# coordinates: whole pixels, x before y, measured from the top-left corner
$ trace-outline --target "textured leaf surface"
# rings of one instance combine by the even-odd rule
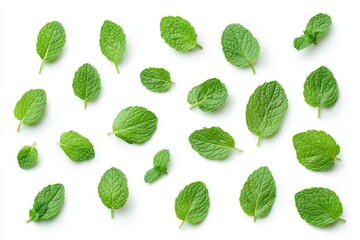
[[[309,170],[318,171],[325,171],[331,169],[334,165],[336,160],[341,160],[337,156],[340,152],[340,147],[332,137],[328,134],[323,131],[309,130],[309,131],[296,134],[293,138],[293,142],[299,162]]]
[[[108,20],[105,20],[102,26],[100,36],[100,47],[102,52],[110,61],[114,62],[118,73],[119,73],[118,64],[120,61],[125,51],[126,47],[126,36],[123,30],[120,26],[115,23]]]
[[[221,41],[223,52],[227,61],[236,66],[241,67],[245,67],[250,66],[255,75],[255,70],[254,65],[258,58],[260,54],[260,48],[259,44],[257,40],[248,29],[239,24],[234,23],[227,26],[223,32],[222,35]]]
[[[228,96],[228,93],[225,85],[218,79],[214,78],[206,81],[196,86],[188,93],[188,97],[187,101],[191,105],[190,109],[196,106],[201,110],[205,112],[213,112],[219,109],[225,102]]]
[[[152,112],[143,107],[137,106],[131,106],[120,111],[120,112],[115,119],[113,125],[113,132],[109,133],[109,135],[113,134],[131,144],[133,143],[140,144],[145,142],[150,139],[156,130],[158,121],[156,115]]]
[[[129,193],[128,185],[127,180],[125,174],[116,168],[112,167],[112,168],[108,170],[104,173],[98,186],[98,193],[100,198],[103,203],[107,208],[111,209],[111,213],[112,219],[114,216],[114,210],[123,207],[126,203]]]
[[[153,182],[157,179],[162,175],[165,174],[167,174],[167,167],[170,161],[170,154],[169,150],[165,149],[162,149],[164,150],[161,150],[154,156],[153,161],[153,168],[147,171],[147,172],[144,177],[144,181],[147,183],[149,183]]]
[[[197,43],[197,35],[194,28],[190,23],[190,22],[178,16],[166,16],[161,19],[160,26],[161,36],[169,46],[181,52],[186,52],[198,47],[202,50],[202,46]]]
[[[168,91],[172,85],[173,84],[175,84],[171,81],[170,74],[166,69],[160,68],[154,68],[150,67],[152,68],[147,68],[143,70],[140,74],[140,78],[142,83],[148,90],[161,93]]]
[[[56,216],[60,211],[64,203],[65,194],[65,190],[63,184],[56,184],[52,185],[49,185],[41,190],[37,195],[34,201],[33,208],[29,212],[29,219],[27,222],[33,221],[46,220],[50,219]]]
[[[248,128],[251,132],[259,137],[258,146],[259,146],[262,138],[270,137],[278,131],[285,116],[286,111],[288,106],[288,102],[285,91],[280,84],[276,81],[272,81],[263,84],[256,88],[255,92],[251,95],[246,108],[246,120]]]
[[[304,32],[304,35],[302,35],[294,40],[294,46],[297,50],[301,50],[313,44],[317,44],[318,41],[328,32],[329,32],[332,22],[331,17],[326,14],[320,13],[310,19],[306,26],[306,28]]]
[[[81,66],[75,74],[72,85],[75,95],[79,97],[80,99],[84,100],[84,108],[86,108],[87,104],[87,102],[96,100],[100,94],[101,86],[101,80],[99,75],[96,69],[90,64],[86,63]]]
[[[328,108],[334,105],[337,101],[339,92],[337,82],[332,73],[326,66],[322,66],[311,73],[307,78],[304,84],[304,92],[303,92],[305,100],[309,105],[314,107],[318,107],[318,117],[320,117],[320,108]]]
[[[179,219],[183,221],[180,227],[186,222],[191,224],[195,224],[199,223],[205,219],[208,213],[210,205],[210,200],[208,190],[205,184],[201,182],[195,182],[186,186],[179,194],[175,201],[175,208],[176,214]]]
[[[22,124],[28,125],[32,125],[37,123],[42,117],[45,111],[46,105],[47,100],[45,91],[41,89],[34,89],[26,92],[16,104],[14,111],[14,114],[16,118],[20,121],[17,131],[19,131]]]
[[[69,131],[62,134],[60,140],[59,144],[65,153],[72,161],[77,161],[75,162],[93,159],[95,156],[95,152],[92,143],[85,137],[74,131]]]
[[[40,31],[38,35],[37,40],[36,49],[38,54],[43,61],[41,65],[39,73],[41,73],[44,62],[50,62],[56,60],[60,55],[65,44],[66,40],[66,36],[65,31],[62,25],[58,21],[54,21],[46,24]]]
[[[342,205],[339,198],[334,191],[324,188],[318,187],[320,188],[313,188],[305,189],[295,194],[295,201],[297,209],[301,217],[307,222],[312,225],[320,227],[325,227],[332,224],[338,220],[346,222],[341,217],[343,210]]]
[[[240,149],[235,148],[235,142],[232,136],[228,133],[218,127],[212,127],[210,128],[202,128],[204,129],[194,131],[189,137],[189,141],[193,149],[197,152],[203,157],[208,159],[217,160],[223,160],[227,158],[230,154],[231,150],[234,149],[241,151]]]
[[[264,217],[268,215],[272,207],[275,200],[276,194],[276,188],[275,181],[270,170],[266,167],[260,167],[249,176],[243,187],[241,191],[240,198],[240,204],[244,212],[248,215],[254,217],[254,223],[258,217]]]
[[[37,164],[38,154],[37,150],[35,147],[35,142],[33,145],[29,146],[24,146],[19,152],[17,156],[18,163],[19,165],[22,169],[27,169],[33,167]]]

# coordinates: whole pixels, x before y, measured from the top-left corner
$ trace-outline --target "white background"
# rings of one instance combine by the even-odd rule
[[[360,216],[359,192],[360,168],[357,139],[359,134],[359,104],[360,100],[358,72],[359,66],[360,19],[358,1],[307,0],[303,1],[276,0],[226,1],[147,0],[143,1],[91,1],[87,0],[61,1],[19,1],[1,0],[0,133],[0,239],[121,239],[265,239],[359,239]],[[264,139],[260,148],[255,147],[257,138],[248,131],[245,120],[245,108],[249,97],[257,86],[269,80],[278,80],[285,89],[290,105],[280,131],[271,139]],[[331,134],[341,147],[340,160],[330,172],[318,173],[307,170],[298,163],[292,144],[292,135],[311,129],[321,129]],[[294,204],[294,194],[302,189],[317,186],[327,187],[335,191],[342,201],[346,223],[338,222],[331,227],[324,229],[313,227],[301,219]],[[253,223],[253,219],[243,212],[239,204],[240,191],[249,174],[261,166],[268,166],[274,175],[277,187],[277,197],[271,212],[268,216]],[[140,104],[158,115],[158,129],[150,140],[142,145],[130,145],[114,136],[107,136],[116,115],[123,108]],[[250,30],[260,43],[261,55],[255,66],[257,74],[253,75],[250,68],[240,69],[227,62],[222,53],[220,40],[222,32],[229,23],[240,23]],[[338,82],[340,94],[337,104],[333,108],[322,111],[321,121],[317,117],[317,110],[307,105],[303,99],[303,84],[307,75],[323,64],[332,70]],[[195,226],[186,224],[181,231],[174,209],[175,198],[185,185],[198,180],[205,182],[209,190],[211,201],[209,213],[204,222]],[[194,130],[218,125],[233,135],[237,147],[244,149],[244,153],[233,152],[226,161],[210,161],[199,156],[188,143],[188,137]],[[179,54],[161,40],[159,28],[160,19],[167,15],[179,15],[190,21],[198,34],[198,41],[205,49]],[[188,110],[187,93],[192,87],[212,77],[220,78],[228,87],[229,97],[225,105],[218,113],[205,113],[196,109]],[[115,219],[110,219],[110,212],[98,198],[97,185],[103,173],[112,166],[122,170],[128,178],[130,194],[127,204],[115,213]],[[36,193],[47,185],[60,182],[64,184],[66,191],[65,203],[59,215],[51,221],[25,224]],[[67,40],[62,56],[52,64],[45,64],[42,74],[37,74],[41,61],[35,49],[37,35],[43,24],[55,20],[60,21],[66,30]],[[13,115],[14,106],[26,90],[42,88],[47,92],[48,102],[45,116],[37,126],[23,126],[20,133],[15,132],[18,122]],[[99,32],[105,18],[122,25],[127,37],[126,53],[119,66],[121,74],[117,75],[114,65],[103,56],[99,47]],[[84,110],[82,101],[75,96],[72,89],[73,76],[78,67],[88,61],[98,69],[103,82],[100,98]],[[298,52],[292,46],[293,39],[302,33],[308,20],[319,12],[328,13],[333,19],[332,31],[317,46]],[[71,162],[56,144],[62,132],[74,130],[89,138],[95,147],[96,156],[93,160],[80,163]],[[150,92],[140,84],[139,74],[145,67],[165,67],[176,84],[167,93],[161,94]],[[152,165],[152,157],[158,150],[168,148],[171,153],[171,163],[168,170],[169,174],[151,185],[144,183],[143,176]],[[38,142],[39,162],[33,169],[21,170],[15,157],[22,146],[29,145],[34,141]]]

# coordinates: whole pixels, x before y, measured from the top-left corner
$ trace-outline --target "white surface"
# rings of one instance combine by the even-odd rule
[[[319,0],[295,1],[284,0],[260,1],[179,1],[158,0],[144,1],[70,1],[66,4],[52,1],[9,1],[1,0],[1,12],[0,149],[0,239],[139,239],[280,239],[358,239],[360,235],[358,229],[360,223],[358,137],[360,93],[359,95],[358,64],[360,35],[358,30],[360,18],[356,1],[323,1]],[[259,84],[277,79],[287,92],[289,107],[282,127],[275,137],[263,140],[261,148],[256,148],[257,137],[248,132],[245,120],[245,109],[249,96]],[[324,186],[336,191],[343,203],[345,224],[340,222],[327,229],[313,227],[301,219],[294,204],[294,194],[301,189],[313,186]],[[310,129],[322,129],[331,134],[341,147],[340,160],[332,171],[324,173],[310,172],[298,163],[292,144],[292,135]],[[271,169],[277,184],[277,197],[270,215],[253,223],[252,218],[243,213],[238,201],[240,190],[251,172],[264,164]],[[142,145],[130,145],[114,136],[108,137],[114,118],[121,109],[132,105],[141,105],[153,111],[159,118],[158,129],[149,142]],[[235,22],[246,26],[260,42],[261,56],[255,66],[258,74],[253,75],[250,69],[239,69],[228,63],[223,56],[220,42],[221,34],[227,25]],[[187,138],[193,130],[218,125],[234,136],[237,147],[244,149],[244,153],[233,152],[228,160],[220,162],[205,160],[190,148]],[[322,111],[321,121],[316,116],[316,109],[308,106],[303,100],[302,87],[307,75],[321,65],[329,66],[337,79],[340,90],[339,100],[333,108]],[[210,192],[211,206],[206,220],[198,226],[187,225],[181,230],[177,229],[181,222],[175,215],[174,202],[179,191],[187,184],[197,180],[205,182]],[[159,27],[160,18],[167,15],[178,15],[190,20],[199,35],[198,41],[205,49],[183,54],[172,49],[160,38]],[[196,109],[190,111],[186,100],[188,91],[194,86],[212,77],[220,78],[228,87],[229,97],[225,107],[218,113],[204,113]],[[115,219],[110,219],[110,212],[101,202],[97,193],[97,185],[103,172],[113,166],[121,169],[128,177],[130,196],[124,208],[115,212]],[[47,185],[58,182],[64,183],[66,191],[66,202],[60,214],[52,221],[26,224],[29,210],[38,191]],[[66,48],[60,58],[52,64],[45,64],[42,74],[37,75],[41,61],[35,50],[37,33],[44,24],[53,20],[59,20],[65,28],[67,36]],[[20,133],[15,132],[18,122],[12,114],[15,104],[25,91],[40,87],[46,90],[48,98],[47,112],[39,125],[32,127],[23,126]],[[102,55],[98,42],[101,25],[106,18],[122,25],[127,37],[127,49],[118,75],[113,64]],[[73,94],[72,85],[73,76],[78,67],[87,61],[98,69],[102,79],[102,89],[100,98],[83,111],[83,102]],[[292,47],[292,40],[302,33],[308,20],[319,12],[328,13],[333,19],[332,31],[318,46],[299,52]],[[96,158],[82,163],[71,162],[56,144],[63,132],[71,129],[77,131],[90,139],[95,146]],[[166,68],[176,83],[167,94],[151,93],[140,84],[139,72],[149,66]],[[143,183],[143,175],[152,165],[152,157],[159,149],[170,148],[171,162],[168,175],[151,185]],[[28,170],[19,169],[16,158],[18,149],[35,141],[40,155],[38,167]]]

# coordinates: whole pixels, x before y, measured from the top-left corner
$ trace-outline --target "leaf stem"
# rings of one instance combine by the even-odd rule
[[[197,103],[193,104],[188,108],[191,110],[199,104]]]
[[[31,218],[30,218],[25,222],[27,223],[31,222]]]
[[[179,227],[181,229],[184,225],[186,222],[187,221],[183,220]]]
[[[111,217],[113,220],[114,216],[114,209],[111,209]]]
[[[35,140],[31,146],[31,148],[34,148],[36,144]]]
[[[45,63],[44,60],[43,60],[40,67],[39,72],[39,74],[41,74],[44,63]]]
[[[260,134],[258,139],[257,146],[258,147],[260,147],[262,138],[262,134]]]
[[[256,74],[256,71],[252,63],[251,65],[249,62],[250,67],[251,67],[253,75],[254,74]]]
[[[335,160],[341,161],[341,159],[337,157],[335,157]]]
[[[255,216],[254,214],[253,222],[255,223],[257,218],[256,214]]]
[[[203,48],[199,43],[195,42],[195,46],[201,49],[203,49]]]
[[[238,151],[241,152],[245,152],[243,150],[236,147],[233,147],[233,149]]]
[[[120,72],[118,67],[118,63],[115,63],[116,70],[119,75]]]
[[[346,220],[342,218],[338,218],[337,220],[344,222],[346,222]]]
[[[88,101],[84,100],[84,109],[88,108],[87,107],[87,102]]]
[[[114,132],[111,132],[107,133],[108,136],[110,136],[114,134]]]
[[[19,132],[22,124],[22,121],[20,121],[17,128],[17,132]]]
[[[320,120],[320,114],[321,116],[320,111],[321,113],[321,107],[319,105],[318,110],[318,111],[317,115]]]

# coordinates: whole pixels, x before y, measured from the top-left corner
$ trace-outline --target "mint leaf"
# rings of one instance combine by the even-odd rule
[[[300,133],[293,136],[293,142],[299,162],[308,169],[314,171],[325,171],[331,169],[334,165],[336,160],[340,160],[337,156],[340,152],[340,147],[332,137],[328,134],[323,131],[309,130],[310,131]]]
[[[100,47],[102,52],[110,61],[114,62],[117,72],[118,74],[119,72],[118,63],[119,63],[121,59],[126,48],[126,36],[123,30],[120,26],[115,23],[108,20],[105,20],[102,26],[100,36]]]
[[[239,201],[242,208],[245,213],[250,216],[253,216],[255,222],[258,217],[264,217],[268,215],[272,207],[275,200],[276,194],[276,188],[275,181],[273,177],[271,172],[268,167],[261,167],[256,170],[250,175],[242,188]]]
[[[251,95],[246,108],[246,121],[249,131],[258,136],[259,136],[257,146],[261,146],[260,145],[262,138],[270,137],[277,132],[280,127],[285,115],[288,106],[288,102],[285,91],[280,84],[276,81],[270,81],[272,82],[267,82],[257,87],[253,94]]]
[[[84,100],[84,108],[85,110],[87,106],[87,102],[96,100],[100,94],[101,86],[101,80],[99,75],[96,69],[90,64],[86,63],[81,66],[75,74],[72,85],[75,95],[79,97],[80,99]]]
[[[24,146],[19,152],[17,156],[18,163],[21,169],[27,169],[33,167],[37,164],[38,154],[37,150],[35,147],[35,142],[30,146]]]
[[[103,203],[107,208],[111,209],[111,217],[114,218],[114,210],[123,207],[126,203],[129,193],[128,185],[127,180],[125,174],[116,168],[112,167],[112,168],[106,171],[103,175],[98,186],[98,193],[100,198]]]
[[[36,49],[39,56],[41,57],[42,61],[39,72],[39,74],[41,73],[43,66],[45,62],[51,62],[57,59],[60,55],[65,44],[66,40],[66,36],[65,31],[62,25],[58,21],[54,21],[48,23],[42,27],[37,37]]]
[[[241,67],[245,67],[250,66],[254,74],[256,73],[254,65],[258,58],[260,54],[260,48],[259,44],[257,40],[248,29],[237,23],[233,23],[228,25],[223,32],[221,40],[222,48],[224,55],[228,62],[236,66]]]
[[[189,137],[189,141],[193,149],[197,152],[203,157],[207,159],[216,160],[224,160],[229,156],[232,149],[238,150],[239,151],[243,151],[235,147],[235,142],[232,136],[228,133],[218,127],[213,127],[209,128],[202,128],[204,129],[194,131]]]
[[[304,49],[312,44],[317,44],[318,41],[328,32],[329,32],[332,22],[331,17],[326,14],[320,13],[310,19],[308,23],[304,32],[304,35],[302,35],[294,40],[294,46],[297,50],[301,50]]]
[[[61,136],[60,141],[58,144],[63,150],[68,157],[73,161],[77,162],[87,160],[93,159],[95,156],[95,152],[93,146],[89,140],[85,137],[74,131],[67,131],[69,132],[64,132]]]
[[[175,201],[175,208],[176,214],[179,219],[184,221],[180,224],[180,229],[186,222],[192,224],[197,224],[203,221],[207,216],[210,205],[210,200],[208,190],[203,182],[193,182],[185,187],[179,194]]]
[[[297,209],[301,217],[307,222],[312,225],[320,227],[325,227],[330,225],[336,222],[337,220],[345,222],[345,219],[340,218],[343,212],[342,205],[339,198],[334,191],[329,189],[320,187],[316,188],[315,187],[302,190],[295,195],[295,201]]]
[[[169,46],[180,52],[186,52],[191,50],[197,47],[201,49],[204,47],[197,43],[197,35],[194,28],[190,23],[190,22],[178,16],[166,16],[161,19],[160,26],[161,36]]]
[[[149,90],[155,92],[162,93],[168,91],[172,85],[173,84],[175,84],[171,81],[170,74],[166,69],[160,68],[155,68],[151,67],[143,70],[140,74],[141,83]]]
[[[131,144],[140,144],[145,142],[150,139],[156,130],[158,120],[155,114],[143,107],[137,106],[131,106],[120,111],[120,112],[115,119],[113,125],[113,132],[108,133],[108,135],[114,134],[118,137]]]
[[[153,182],[161,176],[161,175],[166,174],[167,174],[167,167],[170,161],[170,155],[169,150],[165,149],[163,149],[156,154],[153,159],[153,168],[147,171],[147,172],[144,177],[144,181],[147,183],[149,183]]]
[[[188,94],[187,102],[191,104],[190,109],[194,108],[195,106],[199,106],[199,109],[205,112],[213,112],[219,109],[225,102],[227,98],[228,94],[226,87],[219,79],[214,78],[206,81],[192,88]]]
[[[310,74],[307,78],[304,84],[304,92],[303,92],[305,100],[310,106],[318,108],[318,116],[320,119],[320,114],[321,108],[328,108],[334,105],[338,98],[339,91],[338,87],[337,82],[332,73],[327,67],[321,66]]]
[[[47,98],[46,99],[46,94],[44,90],[40,89],[34,89],[26,92],[16,104],[14,111],[14,117],[20,121],[20,122],[17,129],[18,133],[22,124],[29,125],[33,125],[39,122],[39,121],[42,117],[45,111]]]
[[[29,212],[29,218],[27,222],[33,221],[35,222],[41,220],[47,220],[52,218],[56,216],[60,211],[64,203],[65,194],[65,190],[63,184],[56,184],[52,185],[49,185],[41,190],[37,195],[34,201],[33,208]]]

